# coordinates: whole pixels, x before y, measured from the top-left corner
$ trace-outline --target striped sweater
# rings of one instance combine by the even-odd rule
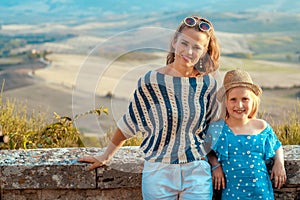
[[[159,162],[171,164],[185,163],[200,159],[208,153],[204,151],[203,143],[209,123],[217,117],[218,104],[216,98],[217,82],[211,75],[206,75],[202,77],[191,78],[187,77],[176,77],[160,73],[153,70],[145,74],[139,81],[127,111],[117,123],[118,127],[127,138],[131,137],[140,131],[143,135],[143,140],[141,147],[145,155],[145,160],[152,162]]]

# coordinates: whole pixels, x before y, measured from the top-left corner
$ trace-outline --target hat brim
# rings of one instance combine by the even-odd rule
[[[255,84],[251,84],[246,82],[240,82],[238,83],[232,83],[229,85],[225,85],[218,90],[217,93],[217,100],[221,102],[223,99],[227,91],[228,91],[233,88],[240,87],[245,87],[251,90],[258,96],[260,96],[262,94],[262,90],[261,87]]]

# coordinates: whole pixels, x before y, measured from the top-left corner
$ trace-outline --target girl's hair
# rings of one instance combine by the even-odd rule
[[[253,97],[253,103],[252,110],[248,117],[249,118],[256,118],[256,114],[257,115],[260,102],[260,98],[251,90],[250,89],[251,93],[250,92],[252,99]]]
[[[198,20],[197,21],[197,25],[193,27],[190,27],[186,25],[182,22],[177,29],[174,35],[170,44],[170,50],[167,56],[167,59],[166,64],[170,64],[174,62],[175,56],[175,49],[173,48],[172,43],[176,41],[184,29],[189,28],[193,28],[198,31],[200,32],[207,33],[209,41],[208,46],[207,52],[205,54],[198,62],[195,67],[197,67],[198,64],[199,66],[201,61],[202,62],[202,68],[198,68],[196,69],[200,70],[206,74],[212,72],[216,71],[219,67],[220,48],[219,44],[215,35],[215,32],[212,23],[208,20],[199,16],[194,15],[189,17],[193,17]],[[211,29],[207,32],[205,32],[201,31],[198,27],[198,25],[200,21],[202,21],[206,22],[210,25]]]
[[[260,103],[260,98],[250,89],[249,88],[250,94],[251,96],[253,101],[252,110],[249,115],[248,118],[253,119],[254,117],[255,119],[258,112],[258,110]],[[225,118],[226,120],[229,116],[229,114],[226,108],[227,107],[225,107],[226,111]],[[231,89],[227,91],[226,94],[231,91]],[[226,97],[224,99],[225,102],[227,98],[227,94]],[[223,106],[225,106],[226,106],[226,103],[224,102]]]

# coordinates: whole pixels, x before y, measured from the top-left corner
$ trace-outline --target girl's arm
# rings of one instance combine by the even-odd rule
[[[214,151],[212,150],[207,155],[210,165],[211,163],[212,169],[212,177],[213,181],[214,189],[218,190],[225,189],[225,180],[224,173],[222,169],[221,164],[218,162],[217,157]]]
[[[284,166],[284,158],[282,145],[280,148],[276,150],[276,155],[274,158],[274,164],[272,169],[271,176],[270,175],[271,181],[274,177],[274,186],[279,189],[281,188],[284,183],[285,183],[287,178],[286,176],[286,172]]]
[[[118,127],[110,143],[103,154],[94,156],[88,156],[82,157],[77,160],[80,162],[85,162],[93,164],[88,168],[88,170],[92,170],[96,168],[106,164],[111,158],[114,154],[123,144],[126,139],[127,139],[123,134],[119,128]]]

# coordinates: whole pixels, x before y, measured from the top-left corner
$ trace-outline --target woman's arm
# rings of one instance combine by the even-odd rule
[[[123,134],[119,128],[118,127],[110,143],[103,154],[94,156],[88,156],[82,157],[77,160],[80,162],[85,162],[93,164],[90,166],[89,166],[88,170],[92,170],[96,168],[106,164],[112,157],[115,153],[123,144],[126,139],[127,139]]]
[[[279,189],[283,186],[282,185],[286,182],[286,172],[284,166],[284,158],[282,145],[280,148],[276,150],[276,155],[274,158],[274,163],[271,174],[271,181],[274,177],[274,186]]]

